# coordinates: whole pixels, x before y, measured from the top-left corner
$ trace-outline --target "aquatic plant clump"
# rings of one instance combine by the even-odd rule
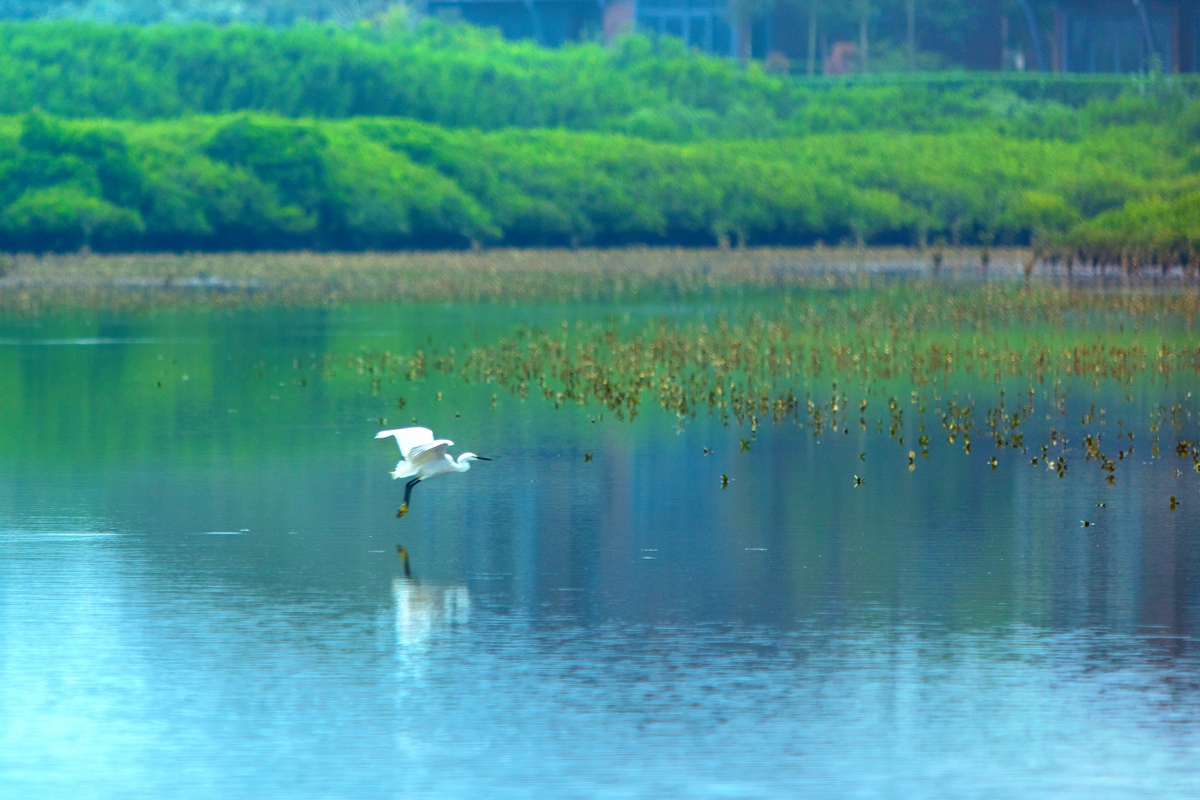
[[[564,320],[559,327],[526,327],[494,341],[435,346],[406,354],[368,353],[347,357],[347,367],[371,376],[376,392],[386,380],[419,381],[438,373],[466,384],[493,384],[519,399],[542,398],[556,408],[571,404],[595,408],[594,418],[634,419],[648,406],[661,408],[680,426],[701,414],[712,414],[728,425],[748,426],[752,435],[766,422],[800,424],[817,439],[854,432],[888,435],[907,456],[910,469],[938,443],[984,456],[995,469],[1001,459],[1018,458],[1063,477],[1076,462],[1093,463],[1113,484],[1117,466],[1139,448],[1152,458],[1174,456],[1185,460],[1188,472],[1200,475],[1200,380],[1200,346],[1195,335],[1200,299],[1193,293],[1117,293],[1049,287],[999,286],[949,287],[936,283],[907,283],[881,288],[801,292],[776,301],[747,302],[742,309],[634,326],[616,319],[600,323]]]

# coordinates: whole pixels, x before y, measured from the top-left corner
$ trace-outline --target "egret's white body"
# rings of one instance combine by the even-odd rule
[[[412,488],[417,482],[447,472],[465,472],[469,470],[472,461],[479,460],[484,461],[491,460],[469,452],[462,453],[456,460],[447,453],[447,448],[454,443],[447,439],[435,439],[431,430],[422,426],[380,431],[376,436],[377,440],[393,436],[398,444],[402,457],[391,474],[394,479],[409,478],[403,503],[397,516],[403,516],[407,511]]]

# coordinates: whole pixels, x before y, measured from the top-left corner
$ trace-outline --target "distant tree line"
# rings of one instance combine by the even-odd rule
[[[1022,137],[977,126],[940,134],[872,131],[780,139],[665,143],[614,134],[543,130],[480,132],[391,119],[319,121],[243,115],[151,122],[65,121],[35,113],[0,124],[0,248],[25,251],[72,250],[373,249],[485,245],[768,244],[1029,244],[1118,257],[1140,246],[1139,258],[1191,259],[1192,236],[1199,242],[1196,129],[1143,124],[1110,125],[1061,137]]]
[[[915,130],[943,130],[960,126],[964,120],[1041,114],[1043,105],[1081,107],[1097,99],[1112,99],[1139,85],[1124,77],[1097,81],[1058,76],[973,79],[954,75],[935,83],[918,81],[852,88],[843,83],[814,84],[691,52],[677,40],[629,36],[607,47],[589,43],[550,50],[527,43],[505,42],[492,32],[429,21],[412,30],[405,24],[347,29],[310,23],[278,30],[261,26],[196,24],[143,26],[72,22],[0,23],[0,114],[16,114],[38,109],[60,116],[144,119],[260,110],[293,117],[403,116],[454,127],[557,127],[618,132],[667,140],[712,137],[766,137],[884,126]],[[1198,84],[1176,82],[1180,92]]]
[[[677,41],[627,37],[608,47],[588,43],[551,51],[475,29],[434,23],[352,28],[307,24],[276,30],[261,26],[200,24],[140,26],[69,22],[0,23],[0,173],[0,248],[11,250],[347,249],[545,244],[580,245],[749,243],[1034,244],[1049,253],[1121,260],[1191,260],[1200,203],[1200,114],[1194,81],[1174,77],[1110,78],[958,76],[915,80],[812,82],[690,52]]]
[[[990,49],[1037,50],[1031,37],[1042,39],[1052,30],[1053,4],[1043,0],[804,0],[729,0],[730,12],[748,26],[750,19],[781,12],[807,30],[809,40],[803,48],[792,46],[790,55],[806,62],[809,74],[820,72],[820,55],[827,55],[832,42],[850,42],[856,47],[851,66],[856,71],[886,72],[952,68],[979,62],[977,51],[983,45]],[[145,24],[199,22],[223,24],[244,23],[284,27],[304,22],[332,23],[346,28],[376,24],[401,17],[411,23],[422,17],[429,4],[421,0],[145,0],[0,0],[0,20],[65,20]],[[1028,26],[1031,21],[1041,26],[1040,37]],[[1030,68],[1037,66],[1032,54],[1028,59]]]

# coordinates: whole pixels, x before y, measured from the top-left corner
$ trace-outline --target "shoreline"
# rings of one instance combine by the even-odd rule
[[[0,313],[21,313],[63,308],[130,310],[189,305],[325,305],[343,302],[487,302],[585,299],[633,299],[641,292],[664,291],[684,295],[712,292],[866,285],[895,278],[977,282],[1030,280],[1128,286],[1191,286],[1196,282],[1178,267],[1165,273],[1157,268],[1129,273],[1114,268],[1091,270],[1037,259],[1030,248],[903,248],[841,247],[706,249],[631,247],[606,249],[502,248],[478,250],[329,253],[305,251],[268,252],[28,255],[0,257]]]
[[[812,270],[918,270],[931,268],[940,254],[942,266],[949,270],[979,267],[985,252],[993,269],[1018,271],[1033,252],[1029,247],[965,247],[819,246],[798,247],[674,247],[670,246],[586,247],[506,247],[447,250],[347,251],[294,250],[163,253],[18,253],[0,257],[0,280],[27,275],[39,276],[47,269],[76,278],[81,269],[97,277],[180,277],[210,272],[219,265],[228,275],[265,277],[270,273],[288,275],[297,266],[330,270],[360,269],[377,270],[425,268],[436,266],[475,266],[500,269],[547,268],[547,259],[553,259],[557,270],[568,271],[579,268],[602,266],[628,268],[635,262],[653,261],[651,266],[757,268],[783,265]]]

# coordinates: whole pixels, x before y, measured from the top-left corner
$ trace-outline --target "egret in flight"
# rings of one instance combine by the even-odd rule
[[[394,436],[403,456],[391,474],[393,479],[408,478],[403,501],[396,516],[401,518],[407,513],[412,491],[416,484],[425,479],[448,472],[467,472],[472,461],[488,461],[492,460],[469,452],[463,453],[455,460],[445,451],[454,443],[446,439],[435,439],[431,430],[422,426],[380,431],[376,436],[377,440]]]

